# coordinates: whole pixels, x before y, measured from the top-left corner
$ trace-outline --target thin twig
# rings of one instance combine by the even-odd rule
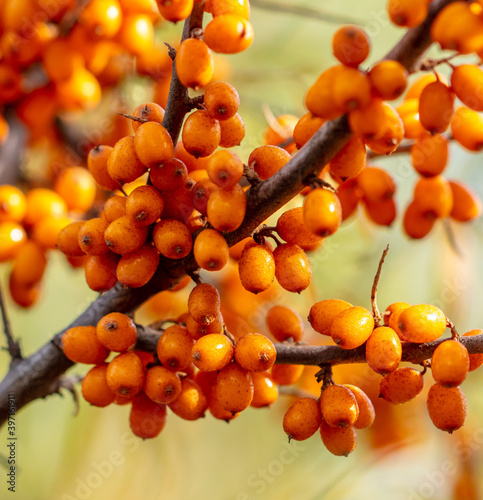
[[[18,342],[14,340],[9,320],[6,309],[6,306],[4,301],[3,292],[1,284],[0,285],[0,306],[5,335],[7,342],[8,350],[13,361],[23,359],[22,356],[20,346]]]
[[[453,341],[454,340],[460,340],[460,335],[457,330],[453,322],[447,318],[447,327],[450,328]]]
[[[372,309],[374,317],[375,325],[378,326],[381,320],[381,315],[378,308],[377,303],[377,293],[380,276],[383,264],[386,256],[389,250],[389,245],[387,245],[383,252],[379,262],[378,268],[376,274],[374,278],[373,284],[371,292],[371,299]]]
[[[136,121],[141,123],[145,123],[149,121],[148,119],[145,119],[128,114],[122,113],[123,112],[118,112],[118,114],[122,116],[131,120]]]

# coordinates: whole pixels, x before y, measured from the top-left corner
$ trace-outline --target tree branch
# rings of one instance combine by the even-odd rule
[[[12,359],[12,363],[22,359],[21,349],[18,341],[15,341],[12,333],[10,324],[6,309],[6,307],[3,296],[3,291],[0,283],[0,306],[3,324],[5,336],[7,340],[7,347],[10,355]]]

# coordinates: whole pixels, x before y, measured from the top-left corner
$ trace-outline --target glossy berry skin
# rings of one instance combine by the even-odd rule
[[[121,255],[131,253],[139,249],[146,241],[148,234],[148,226],[140,227],[127,215],[120,217],[109,224],[104,233],[104,239],[108,248],[113,252]]]
[[[377,327],[372,333],[366,343],[366,359],[368,364],[376,373],[385,374],[395,371],[398,367],[401,360],[402,352],[401,342],[396,332],[391,327]]]
[[[304,365],[294,365],[274,364],[271,369],[271,377],[273,381],[278,385],[283,386],[291,385],[295,384],[299,380],[303,373],[304,369]]]
[[[288,243],[296,244],[304,250],[310,250],[318,246],[323,242],[323,238],[314,234],[306,225],[304,219],[304,211],[303,207],[297,207],[284,212],[279,218],[277,222],[276,229],[280,237]]]
[[[186,225],[179,221],[174,219],[163,219],[156,224],[153,233],[153,241],[156,248],[163,256],[172,259],[180,259],[187,256],[190,252],[193,245],[191,233]]]
[[[445,331],[447,324],[447,320],[445,314],[438,308],[431,305],[422,304],[411,306],[400,314],[398,326],[404,338],[411,342],[420,343],[426,343],[438,339]]]
[[[370,40],[364,31],[356,25],[343,25],[334,35],[332,41],[332,49],[335,56],[341,63],[347,66],[356,67],[366,59],[370,50]]]
[[[449,182],[453,197],[453,206],[450,213],[450,217],[459,222],[467,222],[479,217],[482,211],[482,203],[479,197],[467,186],[461,182],[453,180]]]
[[[274,364],[276,357],[276,350],[274,345],[266,336],[255,333],[248,333],[241,337],[237,342],[235,346],[235,359],[239,366],[250,372],[262,372],[267,370]]]
[[[266,319],[266,324],[268,329],[271,334],[278,342],[282,342],[292,338],[295,342],[299,342],[303,335],[304,327],[302,319],[298,313],[288,307],[279,305],[275,305],[267,312]]]
[[[138,393],[132,400],[132,404],[130,416],[130,426],[133,434],[144,439],[154,438],[154,437],[158,436],[165,426],[166,418],[166,405],[156,403],[150,399],[143,393]]]
[[[256,244],[244,249],[238,265],[239,274],[241,282],[244,288],[252,293],[256,294],[268,289],[273,282],[275,275],[275,262],[273,252],[264,245],[256,245]]]
[[[307,196],[304,202],[303,215],[305,225],[311,232],[320,237],[326,237],[332,235],[337,231],[342,220],[342,211],[339,199],[337,195],[328,189],[318,188],[311,191]]]
[[[429,415],[434,425],[439,429],[451,433],[463,426],[467,412],[467,408],[465,395],[459,387],[452,387],[448,388],[436,383],[429,390],[427,398],[427,407]]]
[[[152,186],[147,185],[143,186],[139,186],[131,192],[126,201],[126,214],[132,218],[134,222],[142,226],[146,226],[152,224],[157,221],[163,212],[164,205],[164,201],[158,190]]]
[[[436,176],[428,178],[420,178],[417,182],[414,189],[414,203],[419,210],[428,218],[443,218],[448,216],[451,212],[454,204],[453,195],[449,182],[442,176]]]
[[[96,329],[97,338],[107,349],[117,352],[124,352],[130,350],[134,345],[137,339],[137,331],[136,326],[133,320],[125,314],[116,312],[105,315],[98,323]]]
[[[348,456],[355,448],[357,441],[357,437],[355,429],[353,426],[347,426],[342,428],[330,426],[325,420],[322,420],[319,431],[322,440],[328,451],[337,456]]]
[[[115,395],[111,390],[107,384],[106,377],[106,372],[108,365],[107,363],[102,363],[93,367],[85,376],[82,381],[81,388],[84,399],[92,405],[99,407],[106,407],[114,401]]]
[[[250,405],[255,408],[261,408],[271,406],[278,398],[279,391],[277,386],[272,379],[268,372],[253,372],[251,375],[254,387],[254,393],[252,401]]]
[[[253,398],[254,390],[253,382],[250,373],[242,368],[237,363],[231,363],[218,372],[216,384],[216,396],[223,408],[231,413],[235,413],[245,410],[251,403]]]
[[[231,189],[216,189],[211,192],[207,205],[207,212],[208,220],[215,229],[221,232],[230,232],[239,228],[243,222],[245,216],[247,203],[245,193],[243,189],[239,184],[235,184]]]
[[[178,416],[182,419],[192,421],[197,419],[203,417],[208,406],[208,402],[206,396],[200,386],[195,381],[188,377],[187,377],[182,380],[181,394],[175,401],[169,404],[169,408]]]
[[[120,256],[111,252],[98,256],[88,256],[85,263],[85,276],[87,285],[93,290],[99,292],[104,292],[112,288],[117,283],[116,269]]]
[[[182,132],[182,140],[184,147],[188,153],[196,158],[209,156],[214,152],[220,143],[221,134],[220,123],[209,115],[205,110],[198,110],[188,116],[184,124]]]
[[[340,313],[353,306],[346,301],[338,299],[325,299],[314,304],[311,308],[308,316],[308,320],[314,330],[323,335],[330,336],[331,328],[333,321]]]
[[[448,159],[448,139],[443,135],[436,134],[434,135],[425,135],[417,139],[411,148],[411,162],[416,171],[423,176],[428,177],[432,177],[440,174],[445,170]]]
[[[144,392],[152,401],[163,404],[167,404],[171,403],[177,399],[181,393],[182,387],[181,379],[176,373],[161,366],[154,366],[146,371],[144,386]]]
[[[220,298],[218,290],[212,285],[205,282],[194,287],[189,296],[188,301],[188,309],[189,313],[197,323],[207,325],[213,322],[218,317],[220,308]]]
[[[213,56],[207,45],[201,39],[193,38],[188,38],[182,42],[177,52],[175,61],[177,73],[181,83],[187,87],[197,90],[206,86],[212,80],[214,65]]]
[[[410,304],[403,302],[396,302],[391,304],[386,308],[384,316],[384,324],[394,330],[402,341],[406,340],[402,334],[399,329],[399,317],[403,311],[410,307]]]
[[[106,372],[106,376],[107,384],[114,393],[121,396],[133,396],[141,391],[144,381],[144,367],[139,357],[133,353],[129,352],[120,354],[110,362]]]
[[[149,282],[154,275],[158,267],[160,256],[157,250],[149,243],[145,243],[142,247],[135,251],[128,254],[123,255],[119,261],[116,268],[116,274],[118,281],[127,287],[133,288],[137,288],[142,286]]]
[[[481,114],[464,106],[461,106],[456,109],[451,125],[451,132],[454,139],[465,148],[471,151],[480,151],[483,147],[483,118]]]
[[[332,177],[338,180],[344,181],[359,174],[366,165],[366,149],[365,144],[362,138],[358,136],[353,136],[338,153],[334,156],[329,165],[329,171]],[[384,140],[386,131],[376,140]],[[383,105],[383,111],[385,115],[387,112],[387,105]],[[375,142],[376,138],[371,141]],[[386,123],[388,120],[386,116]]]
[[[323,419],[332,427],[344,427],[354,425],[358,418],[359,414],[359,410],[356,399],[352,392],[347,388],[341,385],[334,384],[326,388],[322,393],[320,400],[320,408]]]
[[[217,271],[222,269],[227,264],[229,256],[229,247],[224,237],[218,232],[212,229],[205,229],[199,233],[194,242],[193,251],[196,262],[200,267],[209,271]]]
[[[231,362],[234,354],[234,348],[232,343],[225,335],[217,333],[212,333],[204,336],[197,340],[192,349],[192,359],[193,363],[199,370],[211,372],[212,371],[218,371],[222,369]]]
[[[25,215],[27,210],[27,205],[25,195],[17,187],[10,185],[0,185],[0,222],[8,221],[21,222]]]
[[[315,398],[305,397],[297,400],[291,405],[285,414],[283,420],[283,429],[288,436],[289,440],[293,439],[299,441],[305,440],[312,436],[317,431],[321,424],[322,418],[318,401]]]
[[[384,60],[374,65],[369,73],[369,77],[373,94],[385,100],[393,100],[400,96],[406,88],[408,75],[406,68],[396,61],[388,60]]]
[[[96,333],[96,328],[92,326],[80,326],[68,329],[62,336],[62,346],[65,356],[76,363],[97,364],[101,363],[108,357],[109,350],[99,342]]]
[[[469,371],[473,371],[480,367],[483,363],[483,354],[470,354],[469,357]],[[467,332],[463,335],[463,337],[479,335],[483,334],[483,330],[481,329],[474,329]]]
[[[291,159],[291,155],[283,149],[274,145],[263,145],[253,150],[248,159],[248,166],[254,170],[262,180],[266,180],[278,171]]]
[[[208,86],[205,91],[204,98],[204,105],[210,116],[218,120],[227,120],[237,113],[240,102],[239,95],[235,88],[230,84],[222,82],[217,82]]]
[[[455,340],[448,340],[439,344],[433,353],[431,360],[431,368],[434,380],[441,385],[445,387],[452,387],[460,385],[464,381],[469,370],[469,355],[467,349],[459,342]]]
[[[468,107],[476,111],[483,111],[483,96],[481,95],[481,91],[483,83],[483,71],[478,66],[470,64],[464,64],[454,68],[451,77],[451,88],[458,98],[460,100]]]
[[[366,309],[359,306],[354,306],[344,310],[338,315],[334,319],[331,326],[331,337],[338,346],[344,349],[353,349],[363,344],[370,336],[374,328],[374,316]]]
[[[242,52],[248,48],[253,41],[254,35],[253,28],[250,22],[237,15],[225,14],[216,17],[206,25],[204,33],[204,39],[207,45],[214,51],[218,53],[231,54]]]
[[[78,234],[80,229],[84,223],[84,221],[78,221],[70,224],[66,226],[60,230],[57,236],[57,247],[60,251],[66,255],[71,256],[82,256],[86,254],[80,247],[78,239]]]
[[[304,251],[297,245],[287,243],[278,246],[273,253],[275,264],[275,276],[280,285],[286,290],[295,293],[299,293],[306,289],[310,284],[312,276],[312,271],[310,262]]]
[[[380,387],[380,397],[381,397],[394,404],[402,404],[416,397],[423,390],[424,381],[421,372],[409,367],[403,367],[391,373],[382,379]]]
[[[356,386],[348,384],[344,384],[344,387],[348,388],[352,393],[356,399],[359,410],[359,416],[353,426],[357,429],[363,429],[369,427],[373,424],[375,417],[375,412],[374,407],[371,400],[363,390]]]
[[[425,87],[421,94],[419,104],[419,118],[423,127],[431,133],[441,133],[445,131],[450,124],[454,108],[454,95],[444,83],[438,81],[431,83]]]
[[[191,362],[191,354],[194,341],[188,332],[186,328],[180,325],[172,325],[166,329],[159,339],[157,346],[157,352],[160,362],[167,368],[174,371],[182,371],[188,368]]]
[[[135,141],[133,136],[128,136],[119,140],[114,146],[112,151],[107,160],[107,172],[112,179],[120,184],[134,181],[144,173],[147,171],[146,167],[137,156],[135,149]]]

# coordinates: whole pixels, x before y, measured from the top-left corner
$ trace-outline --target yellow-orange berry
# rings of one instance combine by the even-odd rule
[[[208,220],[216,230],[223,232],[230,232],[238,229],[241,225],[244,219],[246,211],[246,197],[245,192],[239,184],[235,184],[231,189],[216,189],[212,191],[208,200],[207,209]]]
[[[114,286],[117,282],[116,269],[120,256],[111,252],[99,256],[89,255],[85,263],[85,275],[87,285],[93,290],[99,292],[105,292]]]
[[[428,12],[428,2],[416,0],[389,0],[387,8],[389,16],[392,22],[397,25],[411,28],[417,26],[423,22]]]
[[[374,316],[366,309],[359,306],[353,306],[344,310],[335,317],[330,328],[330,333],[332,338],[336,344],[345,349],[353,349],[363,344],[370,336],[374,328]]]
[[[416,171],[423,176],[428,177],[436,176],[442,173],[446,166],[448,159],[448,139],[442,135],[437,134],[433,135],[425,135],[417,139],[411,147],[411,162]]]
[[[423,238],[429,234],[433,227],[435,222],[435,218],[431,214],[427,214],[420,209],[415,202],[411,202],[406,209],[403,220],[403,226],[406,233],[410,238],[419,239]]]
[[[137,288],[146,284],[153,276],[157,270],[160,258],[158,251],[149,243],[146,243],[137,250],[128,254],[123,255],[119,261],[116,268],[116,275],[119,282],[128,287],[133,288]]]
[[[344,65],[356,67],[364,61],[369,54],[370,48],[370,41],[364,30],[357,26],[353,25],[345,25],[337,30],[332,39],[332,49],[335,57]]]
[[[234,152],[221,150],[214,153],[210,157],[206,169],[208,175],[211,181],[219,187],[225,189],[231,188],[239,182],[243,174],[243,164],[239,157]]]
[[[131,318],[124,314],[116,312],[106,314],[98,323],[96,329],[97,336],[100,342],[107,348],[112,351],[119,352],[124,352],[130,350],[136,342],[137,338],[137,331],[136,326]]]
[[[188,179],[188,172],[185,164],[177,158],[171,158],[173,159],[168,159],[152,167],[150,171],[150,179],[154,187],[162,193],[170,193],[182,188],[186,183]]]
[[[422,91],[419,102],[419,118],[422,126],[432,134],[444,132],[450,124],[454,109],[454,95],[448,87],[443,83],[439,81],[428,84]]]
[[[268,372],[256,372],[251,374],[254,390],[253,398],[250,405],[255,408],[260,408],[270,406],[277,400],[279,392],[277,386],[272,379]]]
[[[326,121],[322,118],[316,116],[309,112],[302,116],[298,121],[294,128],[293,133],[293,138],[296,145],[298,149],[299,149],[308,142],[308,141],[320,128]]]
[[[232,360],[234,353],[234,348],[232,342],[225,335],[218,333],[214,333],[203,336],[195,342],[192,351],[192,360],[194,364],[199,370],[206,371],[218,371],[225,367]]]
[[[148,226],[141,227],[134,222],[130,216],[126,215],[121,217],[120,217],[109,224],[104,233],[104,239],[108,248],[113,252],[121,255],[131,253],[139,249],[145,242],[148,236]]]
[[[212,117],[218,120],[226,120],[232,117],[237,113],[240,102],[238,93],[232,85],[224,82],[217,82],[210,85],[206,88],[203,101],[206,109]]]
[[[375,419],[375,412],[374,407],[371,400],[363,390],[356,386],[348,384],[344,384],[344,387],[348,388],[352,393],[356,399],[359,410],[359,416],[353,426],[357,429],[363,429],[371,426]]]
[[[344,427],[354,425],[358,418],[359,414],[359,410],[356,398],[350,390],[344,386],[335,384],[329,386],[323,391],[319,402],[321,411],[322,417],[331,427]]]
[[[158,251],[164,256],[171,259],[181,259],[189,254],[193,245],[191,233],[186,225],[179,221],[174,219],[163,219],[156,224],[153,234],[153,242]]]
[[[197,323],[204,324],[210,324],[218,317],[220,309],[220,298],[218,290],[212,285],[208,283],[201,283],[194,287],[189,296],[188,301],[188,309],[189,313]]]
[[[406,341],[399,329],[399,317],[401,313],[405,310],[410,307],[410,304],[403,302],[396,302],[389,305],[386,309],[384,315],[384,324],[388,326],[396,332],[401,340]]]
[[[177,52],[175,61],[177,74],[181,83],[187,87],[197,90],[206,86],[211,80],[213,75],[214,65],[213,55],[207,45],[203,40],[195,38],[188,38],[182,42]]]
[[[243,120],[239,114],[236,113],[230,118],[219,122],[220,128],[220,139],[219,144],[221,147],[228,148],[234,147],[240,145],[242,141],[245,136],[245,125]]]
[[[408,73],[405,67],[397,61],[385,60],[374,65],[369,73],[369,77],[372,88],[372,92],[377,96],[385,100],[393,100],[400,96],[405,90],[407,85]]]
[[[469,357],[469,371],[473,371],[480,367],[483,363],[483,354],[470,354]],[[483,330],[481,329],[474,329],[470,331],[469,331],[463,335],[464,337],[471,336],[479,335],[483,334]]]
[[[81,250],[90,255],[101,255],[107,253],[109,250],[104,238],[105,232],[109,224],[104,220],[100,218],[93,218],[83,223],[78,231],[78,243]]]
[[[198,110],[188,116],[183,126],[182,133],[182,139],[183,145],[187,152],[196,158],[208,156],[214,152],[220,143],[221,133],[220,122],[209,115],[207,111],[203,110]]]
[[[153,401],[163,404],[169,404],[176,400],[181,393],[182,387],[181,379],[176,373],[161,366],[155,366],[146,370],[144,386],[144,393]]]
[[[310,262],[305,252],[297,245],[287,243],[278,246],[273,253],[275,264],[275,276],[280,285],[286,290],[295,293],[299,293],[307,288],[310,284],[312,276],[312,270]]]
[[[12,278],[16,283],[24,285],[33,285],[41,281],[46,268],[47,262],[45,251],[38,243],[32,240],[27,240],[18,250],[14,258],[12,270]]]
[[[8,221],[21,222],[27,211],[27,204],[25,196],[17,187],[10,185],[0,185],[0,222]]]
[[[353,136],[347,143],[335,156],[331,161],[329,165],[329,172],[336,180],[340,179],[344,181],[349,178],[354,177],[366,166],[366,150],[364,142],[361,137]],[[386,112],[387,108],[385,106],[384,111]]]
[[[304,326],[302,319],[299,314],[289,307],[278,305],[271,307],[266,316],[266,324],[268,329],[271,334],[277,341],[282,342],[292,338],[294,342],[299,342],[303,336]]]
[[[132,404],[130,416],[130,427],[134,435],[146,439],[156,437],[164,428],[166,420],[166,405],[154,402],[143,393],[138,393],[132,399]]]
[[[155,187],[148,185],[136,187],[128,196],[126,202],[126,215],[130,216],[135,222],[141,226],[147,226],[157,221],[163,212],[164,205],[164,201],[158,190]]]
[[[266,336],[255,333],[249,333],[242,336],[236,343],[234,353],[235,359],[239,366],[250,372],[262,372],[267,370],[274,364],[276,357],[276,350],[274,345]]]
[[[229,255],[229,247],[224,237],[218,232],[212,229],[205,229],[199,233],[194,243],[193,250],[194,256],[197,263],[200,267],[209,271],[215,271],[220,270],[227,264]]]
[[[427,398],[427,407],[429,415],[434,425],[439,429],[451,433],[463,426],[467,412],[467,407],[465,395],[459,387],[452,387],[448,388],[436,383],[429,390]]]
[[[449,182],[453,197],[453,206],[450,213],[450,217],[459,222],[466,222],[474,219],[480,216],[482,211],[482,203],[480,199],[468,186],[461,182],[453,180]]]
[[[283,420],[283,429],[288,436],[289,440],[293,439],[299,441],[306,440],[314,434],[320,426],[322,419],[319,403],[317,400],[309,397],[305,397],[297,400],[291,405],[285,414]]]
[[[338,196],[329,189],[318,188],[311,191],[307,196],[304,202],[303,213],[303,219],[306,226],[311,232],[320,237],[325,237],[334,234],[338,229],[342,219],[342,208]]]
[[[331,335],[331,328],[334,320],[341,312],[353,306],[349,302],[338,299],[327,299],[315,303],[311,308],[309,313],[308,320],[314,330],[324,335]]]
[[[174,147],[171,137],[165,128],[160,124],[156,122],[147,122],[140,125],[136,132],[134,139],[134,147],[136,155],[143,164],[147,167],[152,167],[166,160],[173,158],[174,154]]]
[[[413,200],[418,209],[428,217],[439,218],[447,217],[450,214],[453,207],[453,196],[451,188],[448,181],[443,176],[436,176],[428,178],[420,178],[417,182],[414,188],[414,196]]]
[[[459,341],[453,340],[448,340],[439,344],[433,353],[431,360],[431,370],[435,381],[441,385],[447,387],[451,387],[459,385],[464,381],[469,370],[469,355],[467,349]]]
[[[260,245],[254,244],[244,249],[238,264],[238,269],[241,283],[246,290],[256,294],[268,289],[272,283],[275,277],[275,262],[273,252],[265,245]]]
[[[68,210],[77,210],[83,212],[87,211],[92,205],[94,201],[96,193],[96,187],[94,178],[89,171],[82,167],[72,167],[63,170],[55,181],[55,191],[63,198],[66,203]]]
[[[128,352],[117,355],[109,364],[106,374],[107,384],[114,393],[121,396],[127,396],[131,397],[141,391],[144,381],[144,368],[140,358],[134,353]]]
[[[250,373],[242,368],[237,363],[231,363],[219,371],[216,382],[216,396],[222,407],[227,411],[234,413],[242,411],[248,407],[251,403],[253,398],[254,390],[253,382]]]
[[[23,222],[29,226],[33,226],[42,219],[47,216],[56,217],[64,216],[67,210],[66,204],[63,198],[55,192],[51,190],[43,188],[33,188],[26,195],[26,201],[27,207]]]
[[[108,349],[100,343],[96,335],[96,328],[92,326],[79,326],[68,329],[62,336],[62,346],[65,356],[76,363],[95,364],[101,363],[105,360],[109,353]]]
[[[159,339],[157,346],[157,352],[160,362],[167,368],[174,371],[182,371],[188,368],[191,362],[191,356],[194,340],[188,332],[186,327],[179,325],[172,325],[165,330]]]
[[[148,102],[137,106],[133,112],[133,116],[139,118],[143,120],[152,121],[162,124],[164,117],[165,111],[163,107],[156,103],[152,102]],[[131,124],[135,133],[142,123],[134,119]]]
[[[396,332],[391,327],[383,326],[375,329],[367,340],[366,347],[366,359],[368,364],[376,373],[385,374],[395,371],[398,367],[401,360],[402,352],[401,342]]]
[[[445,314],[438,308],[434,306],[425,304],[414,305],[404,310],[399,317],[398,327],[405,339],[411,342],[424,343],[438,339],[445,331],[447,324],[447,320]]]
[[[208,407],[208,402],[206,396],[199,385],[195,381],[188,377],[187,377],[182,380],[181,394],[176,400],[169,404],[169,408],[178,416],[182,419],[192,421],[197,419],[203,417],[205,412]]]
[[[103,209],[101,213],[101,217],[109,224],[120,217],[126,214],[126,206],[127,198],[124,196],[115,195],[106,200]]]
[[[253,27],[249,21],[238,15],[225,14],[216,17],[206,25],[204,33],[204,39],[207,45],[214,51],[218,53],[230,54],[242,52],[248,48],[253,41],[254,35]]]
[[[135,148],[135,140],[133,136],[126,136],[119,140],[114,146],[112,151],[107,160],[107,172],[112,179],[120,184],[134,181],[144,173],[145,173],[147,169],[146,167],[137,156]]]
[[[424,383],[422,373],[412,368],[404,367],[405,368],[400,368],[383,378],[380,385],[380,396],[389,402],[395,404],[401,404],[411,400],[417,396],[422,391]]]
[[[357,437],[355,429],[353,426],[347,426],[342,428],[330,426],[328,423],[322,420],[320,427],[320,434],[322,441],[329,452],[337,456],[348,456],[355,448],[357,441]]]
[[[298,382],[303,373],[304,369],[304,365],[296,365],[274,364],[271,369],[271,377],[274,382],[279,385],[285,386],[286,385],[292,385]]]
[[[106,373],[108,365],[107,363],[102,363],[93,367],[84,377],[82,381],[81,388],[82,394],[85,400],[94,406],[101,407],[105,407],[114,402],[115,395],[107,384],[106,377]]]
[[[279,170],[291,159],[291,155],[285,149],[272,145],[264,145],[253,150],[248,159],[248,166],[254,170],[262,180],[268,179],[270,177]]]
[[[465,148],[471,151],[480,151],[483,147],[483,116],[479,113],[463,106],[457,108],[451,122],[451,131],[453,138]]]

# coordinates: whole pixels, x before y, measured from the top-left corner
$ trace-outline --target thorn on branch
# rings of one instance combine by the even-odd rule
[[[121,113],[123,112],[118,112],[118,114],[122,116],[131,120],[136,121],[140,123],[145,123],[149,121],[150,120],[138,117],[129,114]]]
[[[12,363],[14,361],[23,359],[18,341],[15,341],[12,332],[11,327],[7,313],[3,295],[3,291],[0,283],[0,306],[5,336],[7,340],[7,345],[8,351],[12,359]]]
[[[193,97],[189,98],[188,99],[188,106],[190,109],[205,109],[204,104],[204,94]]]
[[[457,330],[453,322],[447,318],[447,327],[450,328],[452,337],[452,340],[460,341],[461,336],[460,335]]]
[[[198,285],[202,283],[202,279],[200,275],[199,269],[197,269],[197,270],[189,272],[188,274],[197,286]]]
[[[264,238],[269,237],[273,239],[278,246],[283,244],[276,234],[276,227],[272,226],[268,226],[264,224],[253,232],[252,236],[258,244],[263,244]]]
[[[387,245],[383,252],[379,262],[378,268],[374,279],[371,294],[371,301],[373,314],[374,316],[375,326],[379,326],[381,319],[381,315],[378,308],[377,303],[377,293],[380,276],[383,264],[386,256],[389,250],[389,245]]]
[[[190,32],[190,38],[194,38],[199,39],[203,36],[204,32],[202,28],[200,27],[194,27]]]
[[[252,167],[248,166],[249,165],[244,165],[244,168],[243,175],[252,187],[255,187],[259,185],[262,181],[259,176]]]
[[[325,188],[335,193],[337,192],[336,188],[335,188],[329,183],[328,182],[321,179],[315,175],[310,175],[303,180],[304,185],[308,186],[312,189],[323,188]]]
[[[168,43],[166,42],[164,42],[164,43],[168,49],[168,54],[170,58],[174,61],[176,57],[177,52],[175,48]]]

